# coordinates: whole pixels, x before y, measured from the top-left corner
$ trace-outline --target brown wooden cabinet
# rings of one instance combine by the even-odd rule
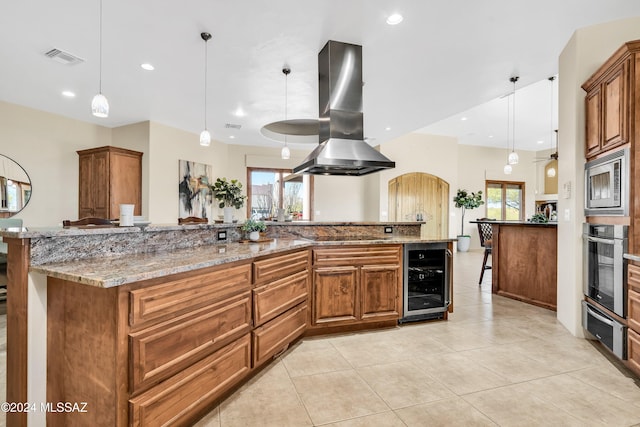
[[[249,260],[106,289],[53,278],[48,278],[48,325],[47,400],[57,402],[87,402],[89,413],[47,413],[47,425],[56,426],[83,425],[108,426],[189,425],[218,399],[251,372],[251,332],[252,328],[251,281],[252,261]]]
[[[586,116],[586,155],[588,159],[626,143],[629,141],[629,116],[630,88],[629,79],[630,61],[627,56],[594,76],[582,86],[587,93],[585,100]]]
[[[628,365],[636,374],[640,376],[640,266],[629,263],[627,273],[628,294],[627,307],[627,323],[628,327],[627,334],[627,343]]]
[[[398,322],[400,310],[401,280],[400,273],[401,267],[401,245],[377,245],[375,246],[362,246],[317,248],[313,250],[313,288],[312,327],[318,328],[340,326],[358,325],[374,322]]]
[[[252,292],[253,296],[253,316],[255,328],[252,334],[253,360],[253,367],[261,365],[288,348],[289,344],[299,337],[305,332],[308,322],[307,303],[309,292],[309,266],[310,262],[308,249],[279,255],[260,258],[253,262],[253,278],[255,286]]]
[[[130,400],[130,426],[190,426],[194,420],[194,414],[206,413],[211,407],[211,403],[248,375],[251,369],[251,343],[248,333],[225,347],[209,355],[173,377],[150,390]],[[86,423],[85,425],[101,425],[103,424]]]
[[[142,162],[141,161],[143,153],[111,146],[77,151],[79,158],[79,201],[78,218],[94,217],[114,219],[119,217],[119,204],[135,204],[134,215],[141,215]]]

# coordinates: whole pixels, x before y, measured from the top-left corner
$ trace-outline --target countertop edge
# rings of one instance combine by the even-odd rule
[[[325,246],[393,245],[420,243],[434,243],[453,242],[457,239],[422,239],[418,236],[375,240],[333,241],[316,242],[310,239],[281,239],[273,244],[245,243],[236,242],[210,245],[174,251],[88,259],[30,266],[29,271],[43,274],[52,277],[101,288],[110,288],[137,282],[240,261],[253,259],[293,250]],[[120,271],[115,267],[107,273],[102,273],[89,266],[96,262],[109,265],[115,262],[125,264]],[[173,253],[181,255],[184,259],[173,265],[167,265],[166,258],[171,258]],[[134,268],[126,268],[126,262],[142,264],[142,269],[136,272]]]

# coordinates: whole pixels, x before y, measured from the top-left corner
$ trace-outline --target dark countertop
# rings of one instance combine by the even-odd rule
[[[528,221],[481,221],[473,220],[469,223],[486,223],[502,225],[518,225],[523,226],[521,225],[528,226],[553,226],[553,227],[557,226],[557,221],[544,223],[535,223]]]

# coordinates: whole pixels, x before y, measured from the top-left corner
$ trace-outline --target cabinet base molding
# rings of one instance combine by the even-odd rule
[[[398,319],[380,322],[362,323],[349,325],[333,326],[323,326],[317,325],[312,327],[310,326],[305,332],[304,337],[312,336],[334,334],[358,331],[378,329],[389,328],[394,328],[398,326]]]

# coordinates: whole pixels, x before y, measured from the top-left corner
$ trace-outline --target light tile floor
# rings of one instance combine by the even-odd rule
[[[486,274],[482,286],[477,285],[483,252],[472,251],[454,255],[454,312],[447,321],[408,324],[394,329],[305,339],[294,346],[213,410],[196,425],[200,427],[265,426],[405,427],[418,426],[640,426],[640,382],[596,346],[583,339],[573,337],[556,321],[554,312],[490,294],[491,273]],[[0,343],[0,401],[4,401],[6,352]],[[0,316],[0,342],[5,343],[6,316]],[[0,414],[0,426],[5,426],[4,414]]]
[[[454,255],[454,312],[447,321],[409,324],[393,329],[305,339],[294,346],[222,403],[198,423],[198,427],[269,426],[279,427],[298,426],[373,427],[418,426],[640,426],[640,381],[587,340],[573,337],[556,319],[554,312],[490,294],[491,272],[486,273],[482,286],[477,286],[483,252],[471,251]]]

